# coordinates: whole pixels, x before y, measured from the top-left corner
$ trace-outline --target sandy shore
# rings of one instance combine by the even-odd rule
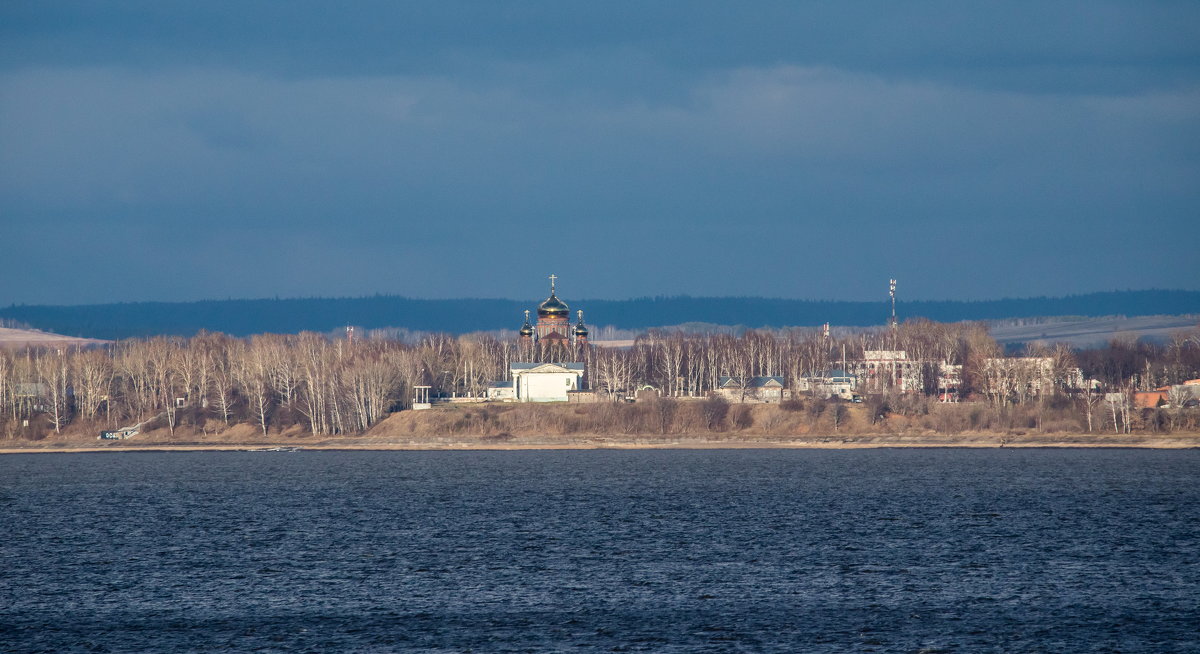
[[[745,438],[732,440],[630,438],[621,440],[604,437],[589,439],[575,438],[568,442],[548,440],[521,442],[491,442],[479,440],[395,441],[356,439],[335,440],[325,439],[295,439],[284,442],[219,442],[203,443],[139,442],[127,441],[103,444],[54,442],[8,443],[0,447],[0,454],[177,451],[248,451],[279,447],[308,450],[413,451],[480,451],[636,449],[834,449],[927,448],[1105,448],[1188,449],[1200,447],[1200,435],[1161,435],[1147,436],[1113,435],[1106,437],[1094,434],[1057,435],[1003,440],[998,436],[959,436],[939,438],[927,438],[907,436],[874,436],[845,439],[829,437],[790,440]]]

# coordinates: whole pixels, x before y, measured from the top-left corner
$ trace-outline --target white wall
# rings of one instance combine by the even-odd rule
[[[520,400],[528,402],[551,401],[567,401],[567,391],[578,389],[579,377],[574,373],[523,373],[518,376],[517,382],[520,387]]]

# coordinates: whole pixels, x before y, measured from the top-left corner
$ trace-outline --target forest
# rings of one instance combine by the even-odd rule
[[[396,296],[378,295],[358,298],[314,298],[121,303],[71,306],[15,305],[0,308],[0,317],[60,334],[101,339],[117,339],[168,334],[188,337],[205,330],[243,336],[264,333],[323,332],[353,324],[364,329],[399,327],[414,332],[468,333],[491,330],[514,330],[520,326],[522,311],[536,302],[501,299],[416,299]],[[756,327],[815,326],[828,322],[837,325],[878,325],[889,311],[883,302],[784,299],[753,297],[696,297],[676,296],[615,300],[587,299],[572,301],[574,307],[585,309],[593,325],[638,330],[689,323]],[[1062,297],[1017,298],[980,301],[899,301],[900,317],[921,317],[944,322],[993,320],[1037,316],[1127,316],[1200,314],[1200,292],[1179,290],[1110,291]]]
[[[336,338],[316,333],[254,335],[245,338],[204,331],[192,337],[131,338],[98,348],[0,350],[0,433],[6,439],[35,440],[70,430],[80,434],[132,426],[193,434],[215,433],[234,425],[252,425],[263,437],[291,428],[318,435],[360,435],[393,413],[409,409],[415,385],[427,385],[441,398],[482,398],[490,381],[505,379],[511,361],[579,361],[587,364],[587,382],[600,404],[623,405],[640,389],[652,387],[661,398],[651,430],[755,428],[754,413],[708,400],[721,377],[779,376],[793,389],[806,377],[824,374],[868,350],[900,349],[938,375],[938,366],[962,366],[955,408],[945,408],[935,384],[909,394],[890,387],[864,396],[869,423],[886,429],[890,417],[922,418],[916,422],[949,431],[1048,427],[1067,432],[1197,429],[1196,410],[1179,405],[1138,411],[1127,400],[1135,393],[1200,378],[1200,328],[1179,332],[1166,344],[1116,339],[1103,348],[1075,350],[1063,345],[1030,349],[1019,354],[1048,360],[1045,384],[1020,377],[1020,367],[988,364],[1007,357],[982,323],[941,323],[918,319],[897,326],[838,337],[816,329],[760,330],[734,335],[647,331],[626,349],[583,345],[549,349],[483,334],[433,334],[414,344],[381,337]],[[783,409],[839,429],[840,401],[806,397],[797,390]],[[604,418],[628,422],[624,409],[593,409],[587,429],[626,431],[627,427],[604,426]],[[679,423],[683,415],[709,416]],[[674,403],[697,407],[676,411]]]

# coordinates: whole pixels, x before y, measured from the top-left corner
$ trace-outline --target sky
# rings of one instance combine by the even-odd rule
[[[681,294],[864,300],[886,298],[889,277],[909,299],[986,299],[1148,288],[1200,289],[1200,2],[653,2],[312,2],[2,1],[0,12],[0,305],[391,294],[415,297],[540,298],[553,272],[564,298],[622,298]]]

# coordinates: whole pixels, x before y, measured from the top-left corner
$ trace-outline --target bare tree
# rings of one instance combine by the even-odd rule
[[[107,404],[110,398],[114,373],[112,358],[105,352],[98,350],[88,350],[75,353],[71,360],[73,383],[77,408],[85,420],[95,420],[101,404]]]
[[[270,381],[271,367],[270,343],[259,337],[253,337],[243,359],[238,363],[237,372],[240,384],[243,389],[263,435],[266,436],[268,431],[268,419],[272,406],[272,390]]]
[[[61,433],[62,429],[70,419],[68,400],[68,389],[70,382],[69,370],[67,357],[61,349],[41,351],[35,360],[36,371],[42,387],[43,397],[48,408],[47,412],[56,433]]]

